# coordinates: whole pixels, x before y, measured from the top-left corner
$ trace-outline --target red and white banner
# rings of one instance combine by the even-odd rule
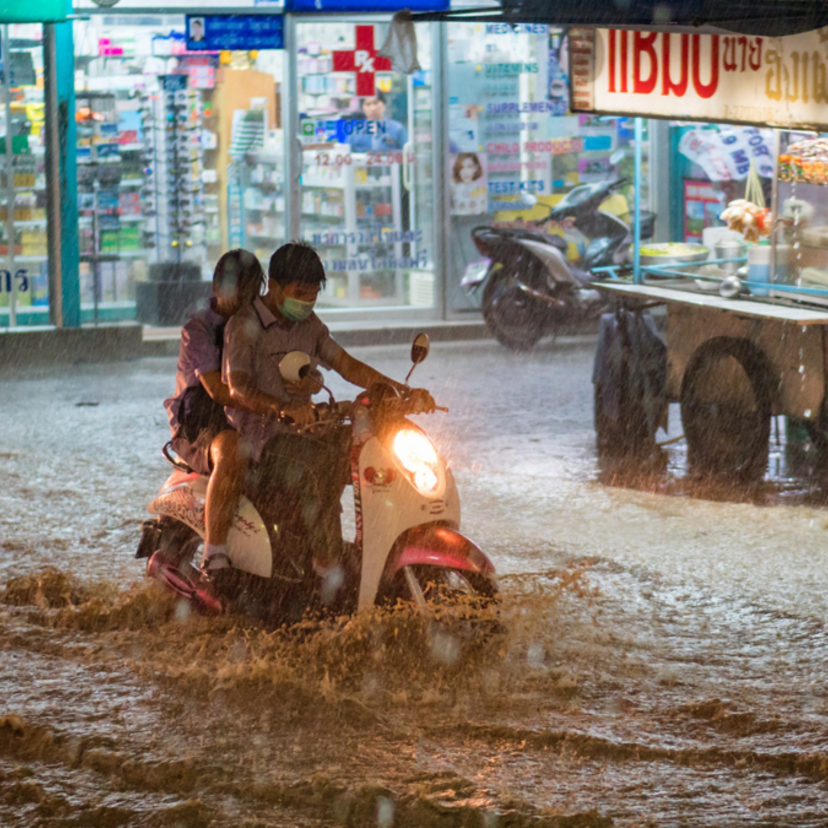
[[[571,107],[573,111],[645,116],[684,120],[764,124],[788,128],[828,126],[828,28],[781,38],[735,35],[676,34],[603,29],[570,29]]]

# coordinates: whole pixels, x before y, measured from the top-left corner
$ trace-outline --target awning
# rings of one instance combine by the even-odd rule
[[[0,0],[0,23],[41,23],[62,22],[66,21],[70,6],[69,0]]]
[[[501,5],[436,12],[416,13],[412,15],[414,21],[441,20],[543,24],[563,26],[592,26],[606,28],[707,32],[722,30],[749,35],[776,36],[795,34],[828,26],[828,4],[822,0],[625,0],[559,0],[501,0]]]

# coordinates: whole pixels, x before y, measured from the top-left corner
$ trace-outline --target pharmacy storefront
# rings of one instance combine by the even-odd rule
[[[342,13],[326,0],[322,12],[297,7],[289,15],[277,4],[171,3],[162,10],[143,0],[123,0],[106,9],[89,0],[76,0],[74,28],[80,302],[85,318],[95,320],[137,319],[149,325],[173,325],[208,293],[214,261],[228,248],[243,247],[255,252],[265,265],[271,253],[288,239],[304,238],[320,252],[329,280],[318,303],[326,319],[434,319],[477,313],[476,301],[464,295],[459,282],[466,265],[479,258],[470,233],[478,225],[518,226],[541,217],[576,184],[632,171],[632,153],[613,166],[609,158],[632,143],[632,127],[626,119],[570,115],[567,31],[540,24],[416,23],[418,68],[405,72],[380,53],[391,15]],[[585,241],[572,228],[549,225],[545,230],[565,236],[571,257],[577,258]],[[631,190],[626,190],[609,207],[620,214],[630,211]],[[645,152],[644,200],[650,199]]]
[[[71,89],[71,77],[67,76],[68,84],[59,82],[56,60],[68,56],[71,63],[71,23],[66,22],[69,9],[67,0],[33,0],[27,3],[0,0],[0,329],[11,326],[68,322],[76,325],[79,320],[77,302],[63,303],[60,297],[64,286],[72,293],[73,269],[61,267],[61,223],[64,213],[60,206],[67,176],[66,154],[59,148],[56,117],[57,102]]]

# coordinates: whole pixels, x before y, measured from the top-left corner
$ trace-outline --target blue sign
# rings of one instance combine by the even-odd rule
[[[282,15],[186,15],[186,35],[188,51],[203,51],[277,49],[284,49],[284,20]]]
[[[385,135],[387,128],[386,121],[377,121],[362,118],[358,119],[302,119],[300,129],[302,136],[323,142],[333,141],[342,144],[348,144],[351,136],[366,136]]]
[[[159,77],[162,89],[167,92],[173,92],[186,90],[187,87],[188,75],[163,75]]]
[[[407,0],[403,3],[398,0],[285,0],[285,11],[295,13],[332,12],[397,12],[403,7],[412,11],[444,11],[449,9],[451,0]]]

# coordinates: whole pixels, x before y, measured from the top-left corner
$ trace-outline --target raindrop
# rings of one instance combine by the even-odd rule
[[[799,368],[799,372],[800,374],[804,374],[805,370],[805,366],[804,365],[800,365]]]
[[[530,667],[534,669],[538,669],[544,667],[544,649],[542,645],[538,644],[533,644],[528,648],[527,655],[527,661]]]
[[[806,409],[804,412],[805,419],[806,418],[810,418],[811,416],[811,409]]]
[[[378,828],[392,828],[394,817],[394,804],[392,800],[386,797],[379,797],[377,800],[377,824]]]
[[[432,655],[436,660],[448,664],[456,663],[460,655],[460,645],[456,638],[444,632],[439,632],[434,635],[431,648]]]
[[[175,617],[177,621],[182,622],[188,619],[190,612],[190,606],[188,601],[183,599],[177,602],[175,613]]]

